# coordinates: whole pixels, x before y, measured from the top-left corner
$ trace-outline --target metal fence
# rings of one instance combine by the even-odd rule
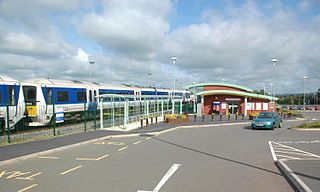
[[[7,124],[14,114],[8,113],[9,109],[8,106],[4,112],[4,118],[0,120],[0,145],[45,139],[58,136],[81,133],[103,128],[127,129],[133,126],[140,127],[141,125],[141,120],[143,120],[142,126],[146,126],[147,120],[148,118],[150,124],[157,119],[159,121],[163,120],[164,114],[173,112],[173,107],[172,100],[162,98],[150,98],[141,96],[141,98],[122,98],[122,101],[114,102],[112,101],[114,100],[104,101],[102,96],[100,99],[99,105],[89,106],[85,103],[84,103],[81,111],[64,111],[63,122],[58,118],[57,106],[53,106],[50,114],[54,114],[50,123],[44,126],[28,126],[32,118],[26,117],[22,119],[14,125]],[[181,99],[176,99],[174,107],[174,113],[181,113],[188,112],[192,113],[193,109],[189,103],[183,103]],[[113,95],[113,97],[120,97],[117,95]],[[60,123],[56,123],[59,119]]]

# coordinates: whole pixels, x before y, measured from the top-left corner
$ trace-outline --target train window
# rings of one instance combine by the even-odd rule
[[[86,96],[87,98],[86,93],[85,91],[78,91],[77,94],[77,101],[80,102],[86,102]]]
[[[9,104],[11,105],[15,105],[15,91],[14,86],[9,86]]]
[[[36,87],[32,86],[23,86],[23,93],[25,100],[26,103],[30,103],[35,104],[36,102]]]
[[[95,89],[94,92],[94,102],[96,102],[97,98],[96,99],[97,93]]]
[[[46,99],[47,104],[52,104],[52,88],[47,88]]]
[[[66,91],[57,91],[57,101],[60,102],[68,102],[69,100],[69,93]]]
[[[89,102],[92,102],[92,90],[89,90]]]

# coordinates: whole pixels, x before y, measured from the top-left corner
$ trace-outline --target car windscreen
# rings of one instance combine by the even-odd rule
[[[269,113],[262,113],[257,117],[260,118],[273,118],[273,114]]]

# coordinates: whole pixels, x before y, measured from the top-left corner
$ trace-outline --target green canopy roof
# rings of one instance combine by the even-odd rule
[[[264,99],[273,100],[278,100],[278,98],[270,96],[253,93],[250,93],[241,91],[227,90],[209,90],[207,91],[203,91],[195,93],[198,95],[205,95],[203,96],[210,95],[219,95],[224,94],[238,96],[244,96],[253,98]]]
[[[242,86],[232,84],[224,83],[220,83],[211,82],[207,83],[201,83],[189,85],[185,88],[190,89],[191,89],[195,87],[199,87],[212,86],[221,86],[235,88],[243,90],[249,92],[253,92],[253,90],[249,88]]]

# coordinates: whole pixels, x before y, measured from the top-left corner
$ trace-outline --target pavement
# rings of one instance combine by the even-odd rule
[[[69,153],[70,147],[78,146],[82,144],[85,146],[93,140],[98,140],[102,138],[114,138],[127,135],[139,135],[144,137],[148,137],[147,133],[154,133],[163,132],[175,129],[179,126],[190,127],[207,127],[218,126],[215,130],[210,129],[206,130],[201,136],[197,136],[197,129],[187,134],[179,131],[179,134],[175,133],[167,138],[162,138],[152,137],[153,140],[162,143],[195,153],[202,155],[209,158],[193,159],[188,155],[179,151],[172,150],[166,151],[166,159],[170,157],[176,159],[175,153],[180,154],[185,164],[190,164],[193,168],[187,171],[190,176],[180,175],[183,179],[190,180],[194,172],[201,175],[195,177],[203,177],[204,181],[198,183],[214,182],[217,190],[224,190],[229,181],[239,185],[233,187],[229,186],[229,190],[264,191],[291,191],[288,187],[278,178],[279,173],[269,164],[270,151],[265,151],[264,142],[271,141],[273,145],[279,148],[275,154],[278,161],[284,162],[289,170],[282,166],[277,166],[292,186],[294,190],[301,191],[308,191],[308,189],[315,191],[320,190],[320,175],[318,154],[320,155],[319,138],[320,132],[308,131],[299,131],[287,129],[291,126],[301,124],[301,120],[290,119],[284,129],[277,129],[273,132],[260,130],[254,132],[250,129],[248,120],[223,119],[220,121],[217,116],[212,122],[211,116],[206,116],[203,120],[200,116],[195,123],[191,115],[191,121],[182,125],[161,123],[127,132],[123,132],[106,130],[99,130],[49,139],[0,147],[0,166],[7,166],[7,163],[16,162],[10,160],[22,158],[27,159],[33,157],[29,155],[34,154],[38,156],[49,150],[52,153],[58,152],[54,149],[66,149],[60,153]],[[157,155],[151,153],[150,148],[135,153],[141,155],[134,157],[140,160],[147,158],[138,156],[152,156],[152,160],[151,164],[158,163],[161,168],[165,167],[162,161],[163,157],[161,154],[162,147],[152,144],[151,150],[159,151]],[[263,190],[256,188],[249,189],[242,180],[235,179],[235,176],[243,177],[246,173],[249,175],[257,175],[261,181],[256,181],[266,188]],[[208,175],[212,174],[202,166],[194,164],[193,161],[205,163],[210,159],[218,159],[218,162],[206,164],[207,166],[215,165],[216,169],[213,177],[217,180],[211,180]],[[193,191],[191,190],[209,191],[206,187],[195,188],[192,186],[199,186],[195,183],[188,183],[184,182],[186,186],[184,186],[182,191]],[[179,191],[181,187],[169,183],[166,191]],[[241,167],[228,166],[219,168],[222,160]],[[308,113],[306,122],[319,116],[319,113],[312,114]],[[291,177],[293,172],[307,187],[301,187],[301,182],[297,184],[296,177]],[[151,181],[146,184],[147,188],[140,188],[143,190],[153,190]],[[225,180],[222,185],[217,183],[220,179],[221,174]],[[278,182],[278,189],[272,188],[274,184],[272,182]],[[110,188],[118,189],[119,186],[110,185]],[[247,172],[241,169],[245,167],[250,168]],[[212,143],[206,143],[212,136]],[[236,129],[232,127],[244,127],[244,129]],[[252,168],[258,171],[257,173],[249,170]],[[224,172],[227,170],[231,171],[231,175]],[[201,173],[195,168],[200,166]],[[284,151],[290,151],[287,154],[280,153]],[[97,159],[106,157],[97,155]],[[259,170],[267,174],[262,176]],[[307,158],[304,154],[308,154],[311,158]],[[88,153],[95,149],[88,149]],[[142,164],[140,169],[145,170]],[[225,128],[220,126],[221,124],[225,125]],[[265,162],[259,162],[262,158]],[[197,150],[204,147],[204,150]],[[277,178],[270,177],[270,174]],[[116,161],[113,166],[117,166]],[[180,166],[176,166],[176,170]],[[134,170],[137,168],[129,168]],[[289,177],[285,175],[289,173]],[[142,178],[141,174],[138,178]],[[184,135],[182,138],[180,134]]]

